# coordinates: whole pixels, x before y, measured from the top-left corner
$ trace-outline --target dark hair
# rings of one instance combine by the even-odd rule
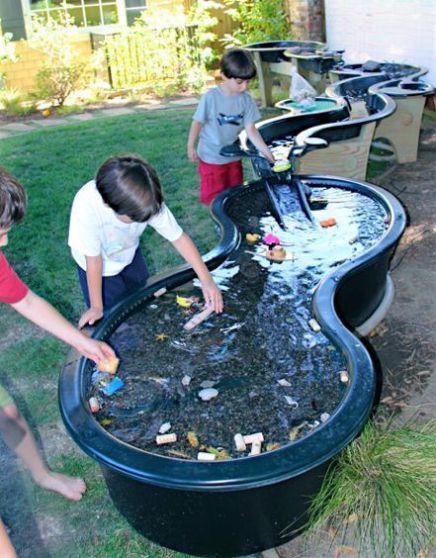
[[[163,201],[162,191],[160,181],[156,171],[150,164],[138,157],[131,155],[126,155],[111,158],[105,161],[96,174],[96,186],[104,201],[115,213],[127,216],[135,222],[144,222],[160,211]]]
[[[24,189],[17,179],[2,167],[0,167],[0,229],[9,229],[12,225],[17,223],[24,217],[27,201]]]
[[[256,68],[251,56],[247,51],[240,49],[230,49],[222,57],[220,63],[220,69],[226,78],[236,78],[249,80],[256,76]]]

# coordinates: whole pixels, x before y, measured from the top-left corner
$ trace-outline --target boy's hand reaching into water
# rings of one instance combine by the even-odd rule
[[[222,313],[223,309],[223,300],[221,292],[213,280],[208,281],[202,281],[201,286],[206,305],[208,306],[212,306],[216,313]]]

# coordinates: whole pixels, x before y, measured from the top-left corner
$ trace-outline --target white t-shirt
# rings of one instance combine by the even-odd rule
[[[119,273],[132,262],[140,237],[147,225],[151,226],[168,241],[172,242],[180,238],[183,232],[172,213],[164,203],[159,213],[143,223],[124,223],[117,218],[116,213],[104,203],[102,198],[96,187],[95,181],[93,180],[84,185],[77,193],[72,204],[68,242],[74,259],[81,268],[86,270],[86,261],[85,256],[96,256],[101,255],[103,260],[103,276],[113,276]]]

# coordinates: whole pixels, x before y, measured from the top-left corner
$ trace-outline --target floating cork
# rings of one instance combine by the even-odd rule
[[[163,287],[159,289],[152,295],[157,298],[163,295],[167,292],[167,289],[164,287]]]
[[[95,414],[96,413],[100,410],[100,405],[98,399],[95,397],[91,397],[88,402],[91,412]]]
[[[321,329],[321,327],[319,323],[313,318],[311,319],[310,319],[308,323],[312,330],[316,332],[319,332]]]
[[[262,443],[260,440],[254,440],[252,444],[251,450],[249,455],[252,456],[258,455],[261,453],[261,449]]]
[[[189,321],[185,323],[184,328],[187,332],[192,330],[201,323],[205,320],[214,312],[214,308],[211,306],[206,306],[203,310],[192,317]]]
[[[181,381],[182,385],[186,387],[187,386],[189,385],[191,381],[191,377],[187,375],[184,375]]]
[[[330,414],[325,412],[326,413],[322,413],[320,417],[321,422],[323,423],[327,422],[330,417]]]
[[[321,220],[320,223],[321,227],[326,228],[334,226],[338,223],[337,222],[335,218],[328,218],[330,219]]]
[[[266,249],[254,255],[259,255],[271,261],[277,262],[290,261],[296,260],[294,253],[288,251],[276,245],[273,249]]]
[[[115,374],[118,368],[119,363],[119,359],[115,356],[111,357],[109,357],[98,362],[96,366],[97,370],[101,372],[103,372],[111,374]]]
[[[216,456],[217,455],[206,452],[199,452],[197,455],[197,459],[200,461],[214,461],[216,458]]]
[[[259,433],[254,433],[243,437],[244,443],[247,445],[252,444],[256,441],[264,442],[264,438],[262,432],[257,432]]]
[[[177,435],[174,433],[170,433],[172,434],[168,434],[158,435],[156,437],[156,444],[158,445],[162,445],[175,442],[177,441]]]
[[[238,433],[234,435],[234,440],[236,449],[238,452],[242,452],[246,450],[246,445],[244,441],[244,437],[239,433]]]
[[[344,371],[340,371],[340,381],[344,383],[348,383],[349,379],[349,377],[347,371],[343,370]]]

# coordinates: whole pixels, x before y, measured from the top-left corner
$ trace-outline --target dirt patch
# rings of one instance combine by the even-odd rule
[[[382,327],[370,341],[379,357],[384,373],[384,384],[381,401],[392,408],[409,408],[409,396],[414,396],[414,407],[419,407],[419,395],[424,393],[428,385],[434,382],[436,334],[434,326],[436,315],[436,300],[434,296],[436,285],[436,272],[434,265],[436,250],[436,225],[434,217],[436,210],[435,162],[436,140],[436,122],[427,122],[422,138],[425,143],[425,150],[420,151],[417,163],[399,166],[392,174],[382,181],[381,185],[399,197],[408,212],[410,223],[392,262],[392,276],[395,287],[395,300]],[[430,413],[427,408],[421,412]]]

